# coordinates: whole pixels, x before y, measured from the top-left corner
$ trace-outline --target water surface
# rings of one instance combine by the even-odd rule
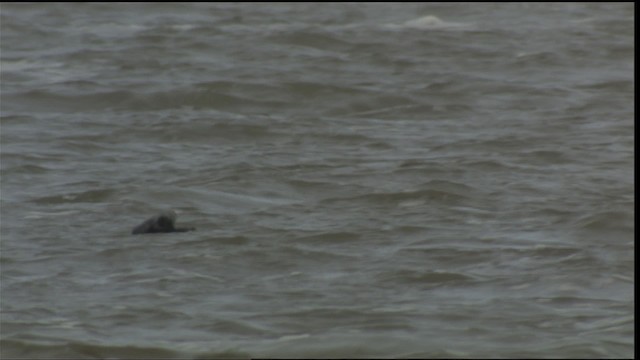
[[[1,341],[3,358],[269,357],[418,358],[608,358],[633,357],[634,344],[634,136],[634,17],[632,4],[577,3],[423,4],[75,4],[1,4],[1,34]],[[132,227],[163,209],[176,209],[179,223],[198,228],[188,233],[130,236]]]

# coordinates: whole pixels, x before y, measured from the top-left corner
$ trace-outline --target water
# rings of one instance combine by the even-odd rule
[[[268,357],[480,357],[609,358],[634,356],[634,137],[634,8],[632,4],[562,3],[430,4],[61,4],[1,4],[1,354],[3,358]],[[195,232],[131,236],[132,227],[163,209],[176,209],[179,224],[197,227]]]

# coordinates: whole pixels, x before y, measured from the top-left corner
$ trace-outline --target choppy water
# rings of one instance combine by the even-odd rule
[[[634,85],[633,4],[584,3],[482,4],[37,4],[1,4],[1,357],[133,358],[138,357],[481,357],[608,358],[633,356],[634,340]],[[130,229],[157,211],[176,208],[179,223],[197,227],[196,232],[133,236]]]

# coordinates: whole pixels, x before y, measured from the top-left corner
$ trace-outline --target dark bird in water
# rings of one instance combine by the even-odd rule
[[[196,228],[175,228],[176,214],[174,211],[170,210],[150,218],[134,228],[131,234],[159,233],[182,232],[190,231]]]

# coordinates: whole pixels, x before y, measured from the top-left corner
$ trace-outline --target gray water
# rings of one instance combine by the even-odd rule
[[[13,4],[1,4],[1,358],[196,358],[235,357],[606,358],[634,356],[634,4],[621,3],[233,4]],[[132,227],[165,208],[178,211],[178,224],[198,228],[188,233],[130,235]]]

